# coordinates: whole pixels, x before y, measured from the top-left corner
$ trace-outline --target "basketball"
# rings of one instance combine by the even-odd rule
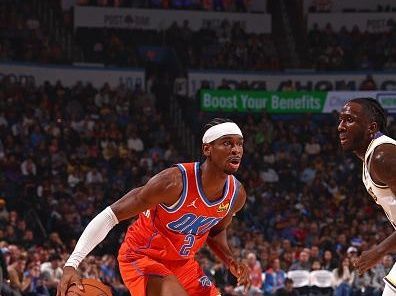
[[[74,284],[68,288],[66,295],[69,296],[101,296],[112,296],[112,293],[110,288],[106,285],[99,281],[95,279],[82,279],[81,281],[83,285],[85,291],[82,291]]]

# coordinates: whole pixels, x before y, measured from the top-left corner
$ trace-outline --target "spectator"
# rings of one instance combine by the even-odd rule
[[[92,167],[94,168],[90,169],[86,175],[86,177],[85,179],[87,184],[99,184],[103,183],[103,177],[101,173],[100,173],[96,167]]]
[[[285,284],[284,288],[281,288],[277,290],[275,295],[278,296],[299,296],[299,295],[298,291],[293,288],[293,280],[289,278],[286,278],[285,280]]]
[[[100,277],[100,272],[99,267],[97,264],[97,259],[93,256],[89,256],[86,261],[87,263],[87,268],[85,271],[84,277],[88,278],[99,279]]]
[[[40,274],[40,265],[34,262],[31,262],[30,265],[25,273],[26,277],[30,278],[30,286],[29,286],[27,295],[44,296],[50,296],[49,290],[48,289],[46,285],[46,281]]]
[[[136,132],[133,132],[128,140],[128,149],[138,152],[142,152],[144,149],[144,144],[142,140],[142,139],[137,136]]]
[[[315,137],[312,137],[309,143],[306,143],[305,148],[306,149],[304,149],[307,154],[310,155],[310,156],[319,154],[321,149],[320,145]]]
[[[309,261],[309,254],[307,251],[303,250],[304,251],[301,251],[299,255],[299,259],[294,262],[289,269],[289,271],[294,270],[305,270],[310,271],[311,267],[311,265]]]
[[[322,266],[321,267],[321,262],[319,260],[315,259],[316,260],[312,260],[311,271],[314,271],[321,270]]]
[[[2,197],[0,200],[0,221],[6,222],[9,218],[9,213],[7,209],[6,208],[6,202]]]
[[[60,265],[62,260],[60,256],[56,254],[51,254],[48,259],[48,261],[41,264],[40,269],[41,275],[43,280],[45,281],[49,291],[51,295],[55,295],[56,294],[56,290],[62,276],[63,272],[63,271]]]
[[[245,292],[245,288],[242,284],[242,286],[237,286],[239,287],[235,288],[233,292],[236,293],[233,295],[240,296],[261,296],[263,295],[262,291],[258,288],[253,286],[251,286],[247,289],[247,293]]]
[[[4,285],[7,281],[9,279],[7,267],[7,263],[5,257],[5,253],[7,253],[9,252],[7,248],[4,248],[0,249],[0,294],[4,294],[6,289],[3,288]]]
[[[373,291],[374,289],[372,285],[373,275],[372,271],[369,271],[360,276],[359,274],[355,275],[354,280],[352,286],[352,291],[353,295],[359,296],[368,295],[373,295]]]
[[[382,291],[384,288],[385,282],[384,284],[383,278],[389,273],[392,268],[394,261],[391,255],[385,255],[383,258],[382,263],[377,265],[373,268],[373,280],[372,284],[373,288],[372,294],[376,296],[382,293]]]
[[[332,271],[337,267],[337,264],[333,257],[333,255],[332,251],[328,250],[325,250],[323,255],[323,259],[322,262],[323,262],[322,266],[325,270]]]
[[[8,272],[10,283],[10,287],[12,288],[12,292],[15,296],[19,296],[22,295],[27,292],[31,284],[31,278],[27,276],[24,272],[26,265],[26,256],[24,255],[20,255],[15,262],[8,266]]]
[[[271,266],[265,273],[265,279],[262,290],[267,294],[271,294],[272,295],[276,294],[278,290],[285,287],[286,274],[285,271],[280,268],[280,260],[277,258],[272,260]]]
[[[356,247],[352,246],[350,246],[347,250],[347,257],[351,260],[353,260],[353,258],[357,258],[358,254],[358,251]]]
[[[335,281],[335,296],[350,296],[352,293],[352,285],[355,277],[355,273],[351,269],[350,265],[350,261],[348,257],[344,257],[340,262],[337,268],[333,270],[333,273]]]
[[[320,250],[318,246],[315,245],[310,248],[310,260],[312,264],[315,261],[319,261],[319,262],[321,261],[320,256]],[[311,226],[313,225],[317,225],[315,224],[311,224]],[[311,228],[312,230],[312,227]]]
[[[252,286],[257,288],[261,288],[262,284],[262,270],[260,262],[257,259],[256,255],[253,253],[249,253],[247,256],[247,264],[249,268],[250,277]]]
[[[30,175],[34,176],[37,174],[37,170],[36,165],[33,161],[32,158],[29,158],[24,161],[23,161],[21,165],[21,169],[22,175],[26,176],[30,176]]]

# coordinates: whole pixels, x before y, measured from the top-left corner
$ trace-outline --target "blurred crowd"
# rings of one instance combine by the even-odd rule
[[[68,63],[75,62],[102,63],[109,66],[129,67],[144,66],[148,58],[139,51],[142,46],[154,46],[161,52],[172,49],[174,56],[166,57],[171,63],[173,58],[180,62],[183,68],[201,69],[246,70],[254,71],[267,70],[277,71],[283,69],[279,54],[274,42],[275,37],[271,34],[256,34],[247,32],[241,23],[230,21],[226,19],[216,22],[207,22],[197,31],[191,29],[187,19],[181,24],[173,23],[170,27],[159,30],[122,29],[100,28],[79,28],[73,33],[73,8],[63,12],[58,4],[49,1],[59,21],[73,37],[76,46],[72,53],[66,54],[64,44],[54,41],[54,32],[42,25],[36,13],[33,0],[18,0],[16,4],[10,0],[0,2],[0,61],[17,61],[47,63]],[[316,25],[307,32],[307,57],[309,61],[306,66],[319,70],[387,70],[396,68],[396,24],[390,20],[388,32],[364,33],[356,26],[350,31],[343,27],[337,33],[329,23],[323,29]],[[245,1],[220,1],[207,1],[213,10],[229,10],[229,5],[237,10],[247,10]],[[128,6],[129,1],[102,1],[81,1],[80,5],[115,5]],[[207,2],[192,1],[167,1],[170,6],[176,8],[180,5],[186,5],[193,8]],[[136,7],[157,5],[155,1],[138,3],[133,1]],[[160,7],[164,8],[162,1],[158,1]]]
[[[158,84],[164,79],[157,79],[146,93],[139,87],[128,89],[121,85],[115,89],[105,85],[99,89],[79,83],[71,87],[64,87],[63,83],[21,86],[4,79],[0,83],[0,234],[2,289],[4,295],[53,295],[62,272],[61,267],[84,228],[95,215],[130,189],[146,182],[152,175],[176,162],[192,160],[178,145],[166,108],[158,99],[167,88]],[[392,230],[384,215],[366,193],[361,183],[361,166],[354,156],[340,153],[336,129],[337,113],[324,115],[252,115],[230,114],[241,126],[246,136],[245,154],[238,178],[245,184],[248,194],[246,208],[235,218],[229,233],[229,242],[237,256],[246,260],[251,269],[252,286],[248,295],[294,295],[308,293],[314,288],[299,287],[290,271],[307,272],[312,277],[312,271],[329,271],[331,276],[330,290],[318,290],[322,295],[336,290],[337,295],[378,295],[383,287],[381,279],[393,264],[392,256],[385,256],[382,263],[363,276],[358,276],[350,265],[351,258],[389,235]],[[80,270],[84,277],[99,278],[112,286],[115,295],[127,294],[119,275],[115,256],[128,222],[116,227],[102,244],[82,264]],[[196,255],[205,271],[227,295],[245,295],[242,287],[237,287],[235,280],[226,269],[206,248]],[[200,113],[195,109],[197,116],[189,117],[200,125],[216,115]],[[390,135],[396,136],[396,124],[389,116]]]
[[[226,19],[217,24],[209,22],[198,31],[193,31],[190,27],[188,20],[184,20],[181,26],[175,22],[165,31],[118,29],[106,29],[78,28],[76,32],[76,38],[83,51],[84,58],[87,62],[102,63],[115,66],[136,66],[144,60],[151,57],[139,55],[139,47],[143,45],[173,49],[177,57],[185,67],[196,69],[258,70],[280,70],[280,63],[274,43],[270,34],[261,34],[247,33],[239,22],[232,23]]]
[[[331,24],[327,24],[325,28],[319,28],[316,24],[308,33],[309,56],[311,57],[311,62],[314,68],[318,70],[369,70],[396,69],[396,23],[388,25],[392,28],[387,32],[372,33],[366,32],[361,32],[356,25],[350,32],[343,26],[338,33],[333,29]]]
[[[19,1],[6,1],[0,1],[0,61],[17,61],[28,62],[51,63],[66,63],[65,54],[59,44],[50,38],[49,29],[42,26],[33,8],[33,0]]]
[[[4,79],[0,83],[0,247],[5,262],[2,272],[3,278],[10,281],[2,281],[5,295],[10,289],[13,295],[39,293],[36,286],[45,286],[52,296],[55,284],[43,277],[45,264],[52,255],[57,255],[53,269],[62,264],[76,242],[75,240],[94,215],[132,188],[143,184],[154,174],[174,163],[183,159],[183,153],[178,153],[178,144],[168,118],[167,106],[159,106],[155,98],[159,97],[166,101],[166,89],[159,83],[153,85],[150,91],[146,93],[138,86],[134,89],[128,89],[123,86],[111,89],[107,84],[99,89],[79,83],[72,87],[64,87],[61,82],[52,85],[48,83],[38,86],[20,86]],[[81,270],[85,276],[98,277],[117,288],[119,284],[119,275],[114,272],[114,259],[121,234],[127,225],[121,225],[97,251],[99,255],[112,254],[109,256],[87,259],[87,267]],[[59,270],[56,281],[59,281]],[[17,269],[15,277],[13,269]]]
[[[280,64],[275,46],[272,38],[270,34],[261,34],[247,33],[240,23],[231,23],[227,20],[224,20],[217,25],[209,23],[202,27],[200,31],[196,32],[191,31],[188,21],[184,21],[182,27],[175,24],[167,30],[167,42],[175,48],[178,56],[188,68],[199,69],[218,69],[241,70],[280,70]]]

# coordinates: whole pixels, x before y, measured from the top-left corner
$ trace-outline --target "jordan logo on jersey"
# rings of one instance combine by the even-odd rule
[[[168,223],[167,226],[170,230],[183,234],[191,234],[196,235],[203,234],[219,222],[222,219],[220,218],[201,216],[197,216],[191,213],[189,213],[184,215],[175,221]]]
[[[188,205],[186,206],[188,207],[192,207],[197,208],[196,204],[195,204],[198,198],[195,199],[195,200]]]
[[[229,207],[229,202],[225,204],[221,203],[218,208],[217,211],[218,212],[220,212],[227,211]]]

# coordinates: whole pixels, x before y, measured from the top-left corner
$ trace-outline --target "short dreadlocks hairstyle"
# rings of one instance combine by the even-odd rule
[[[358,103],[359,104],[364,108],[365,112],[371,116],[373,121],[377,123],[379,128],[379,132],[386,133],[387,121],[387,117],[386,112],[379,102],[376,100],[372,98],[367,98],[363,97],[361,98],[355,98],[349,101],[350,102]]]

